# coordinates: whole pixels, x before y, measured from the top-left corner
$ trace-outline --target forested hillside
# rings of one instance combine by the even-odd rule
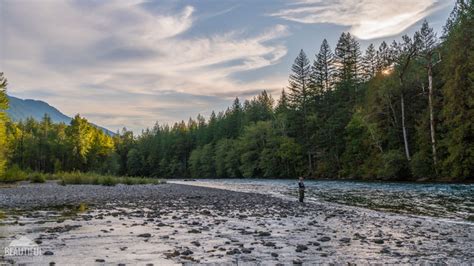
[[[8,95],[9,107],[7,111],[7,114],[11,120],[17,122],[28,118],[32,118],[36,120],[41,120],[45,114],[48,114],[52,121],[56,123],[63,123],[70,124],[71,118],[65,115],[55,108],[46,103],[46,102],[28,99],[23,100],[19,98]]]
[[[54,107],[45,102],[37,100],[26,99],[22,99],[7,95],[9,106],[7,110],[7,114],[12,121],[16,122],[25,121],[29,118],[32,118],[38,121],[42,119],[46,115],[50,118],[53,123],[61,123],[70,124],[72,118],[67,116],[59,111]],[[109,135],[114,135],[114,133],[109,130],[99,126],[92,124],[95,127],[99,128],[105,133]]]
[[[236,178],[240,177],[291,178],[302,175],[318,178],[340,178],[401,180],[474,181],[474,1],[458,1],[442,33],[436,35],[426,20],[416,34],[378,46],[371,45],[363,53],[358,42],[350,33],[343,33],[333,47],[326,41],[307,54],[302,49],[291,67],[289,83],[276,102],[266,90],[253,99],[242,102],[238,99],[225,111],[214,113],[207,119],[201,116],[171,125],[156,125],[137,136],[125,130],[113,138],[87,125],[84,119],[76,117],[69,126],[52,124],[47,117],[41,122],[8,123],[8,146],[0,142],[2,150],[7,147],[8,164],[41,171],[94,171],[125,175],[173,178],[193,177],[198,178]],[[0,141],[5,142],[5,120],[0,116]],[[7,106],[3,93],[0,99],[1,109]],[[0,157],[0,168],[5,160]]]

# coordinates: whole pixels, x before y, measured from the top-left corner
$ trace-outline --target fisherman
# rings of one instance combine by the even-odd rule
[[[298,184],[299,188],[299,202],[303,203],[304,199],[305,187],[303,180],[304,182],[304,177],[301,176],[300,175]]]

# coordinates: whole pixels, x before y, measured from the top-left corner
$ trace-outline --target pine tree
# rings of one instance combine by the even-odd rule
[[[289,86],[288,88],[290,92],[289,95],[290,102],[294,107],[303,111],[304,115],[306,115],[307,109],[307,105],[310,97],[309,93],[310,75],[310,63],[304,51],[302,49],[294,62],[291,69],[292,71],[289,78]]]
[[[288,98],[286,93],[284,89],[282,89],[281,95],[278,101],[277,105],[275,109],[276,121],[277,125],[281,132],[282,136],[287,136],[288,134],[288,125],[289,123],[288,118],[290,109],[289,108]]]
[[[474,5],[473,0],[456,0],[455,6],[454,7],[443,29],[443,39],[447,37],[450,33],[455,31],[454,30],[455,26],[458,25],[460,19],[462,15],[464,15],[469,12],[470,8]]]
[[[310,82],[310,63],[306,55],[302,49],[294,62],[289,80],[289,96],[290,104],[299,112],[301,112],[301,118],[298,120],[296,128],[302,131],[302,139],[308,155],[308,168],[310,175],[313,171],[312,166],[312,161],[310,148],[307,146],[309,142],[309,136],[307,123],[308,119],[309,106],[309,102],[312,97],[309,86]]]
[[[242,124],[243,120],[243,113],[242,106],[241,106],[239,98],[235,98],[235,99],[231,108],[228,116],[229,130],[229,137],[232,138],[236,138],[240,135],[243,128]]]
[[[331,90],[332,85],[333,81],[334,69],[334,56],[328,43],[326,39],[324,39],[321,45],[319,53],[316,56],[316,58],[311,68],[311,86],[319,96],[323,92]]]
[[[376,66],[377,72],[381,72],[386,69],[391,65],[391,58],[390,49],[385,41],[383,41],[380,45],[377,52],[376,56],[377,64]]]
[[[335,52],[335,60],[337,65],[336,76],[339,82],[353,83],[357,83],[360,78],[360,60],[361,54],[360,49],[360,45],[354,37],[352,37],[350,33],[342,33],[342,34],[337,44]]]
[[[458,14],[455,14],[457,18],[446,37],[443,60],[443,73],[445,80],[445,84],[442,90],[444,98],[444,106],[442,111],[444,118],[443,124],[444,128],[447,133],[443,141],[448,154],[443,163],[444,169],[444,174],[449,177],[474,181],[474,72],[474,1],[463,1],[471,4],[464,3]]]
[[[367,81],[374,77],[377,72],[377,54],[373,44],[370,44],[366,50],[365,54],[362,58],[362,71],[363,81]]]

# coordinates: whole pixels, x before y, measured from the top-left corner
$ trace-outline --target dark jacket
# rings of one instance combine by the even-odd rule
[[[304,182],[303,181],[299,181],[298,184],[300,190],[304,190],[305,188]]]

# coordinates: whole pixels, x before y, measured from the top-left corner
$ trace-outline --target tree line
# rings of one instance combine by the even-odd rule
[[[302,175],[318,178],[341,178],[399,180],[473,181],[474,177],[474,6],[472,0],[458,0],[439,39],[426,20],[415,34],[390,43],[382,42],[378,48],[370,44],[363,54],[359,42],[349,33],[342,33],[333,51],[325,39],[314,56],[308,56],[302,49],[291,67],[288,87],[284,89],[276,102],[267,91],[242,103],[237,97],[227,110],[211,114],[207,120],[202,116],[170,125],[156,125],[137,136],[125,129],[114,136],[110,136],[92,126],[83,118],[76,116],[69,125],[52,123],[47,116],[41,121],[28,120],[17,123],[9,122],[3,112],[0,116],[0,169],[15,165],[21,168],[49,172],[78,170],[112,174],[172,178],[238,178],[242,177],[291,178]],[[0,108],[4,109],[8,106],[5,95],[6,79],[0,78]]]

